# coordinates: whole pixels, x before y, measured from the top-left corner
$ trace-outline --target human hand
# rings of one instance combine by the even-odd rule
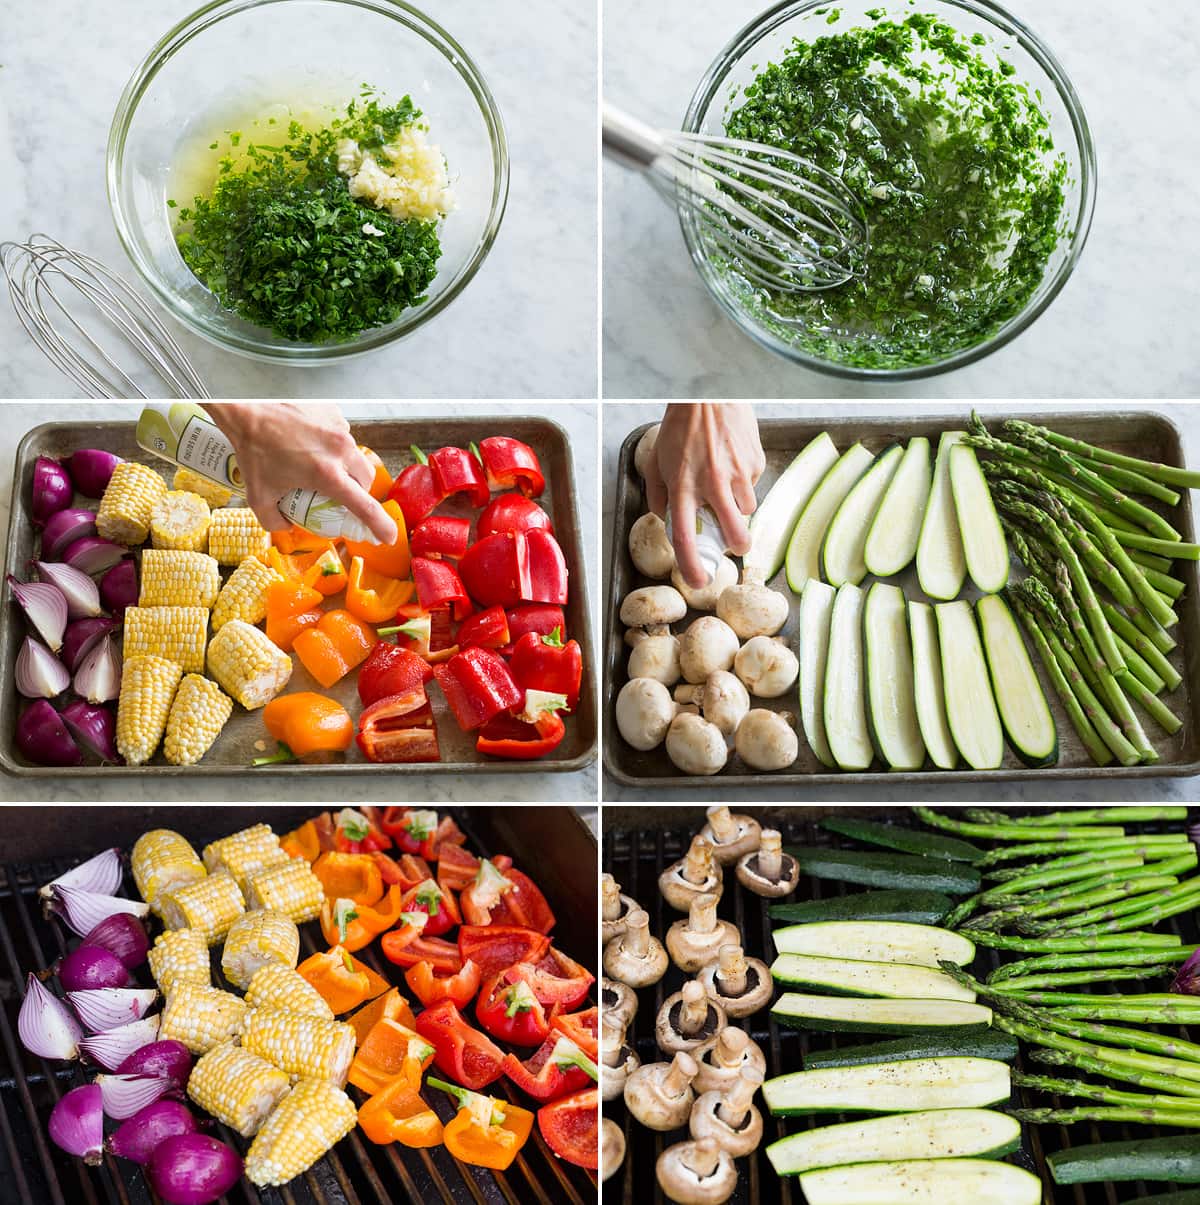
[[[246,501],[267,531],[283,530],[290,525],[277,506],[277,500],[292,489],[309,489],[334,499],[365,524],[376,540],[387,545],[397,540],[396,523],[368,492],[375,472],[357,447],[338,405],[326,403],[256,402],[206,404],[208,414],[233,443],[246,484]]]
[[[670,507],[672,534],[679,571],[690,586],[699,590],[709,580],[696,549],[695,528],[697,508],[707,503],[717,519],[729,550],[739,555],[749,551],[750,535],[745,516],[752,514],[757,504],[753,487],[766,467],[753,407],[746,403],[673,403],[666,408],[653,454],[648,459],[645,476],[649,508],[663,518]]]

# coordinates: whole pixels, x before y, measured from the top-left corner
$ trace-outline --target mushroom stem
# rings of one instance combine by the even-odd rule
[[[740,1065],[743,1061],[746,1049],[750,1040],[746,1031],[730,1025],[718,1035],[717,1041],[712,1051],[712,1063],[717,1067],[732,1068]]]
[[[716,1110],[717,1116],[732,1128],[739,1128],[752,1108],[753,1098],[763,1078],[761,1072],[753,1068],[743,1068],[741,1073]]]
[[[675,1099],[680,1097],[687,1092],[696,1071],[695,1063],[686,1052],[681,1051],[676,1053],[662,1080],[662,1088],[664,1096]]]
[[[626,918],[627,926],[624,943],[624,947],[627,953],[636,958],[646,958],[649,951],[649,915],[643,910],[639,909],[630,912]]]
[[[700,1179],[706,1179],[715,1173],[719,1163],[721,1151],[718,1142],[712,1138],[704,1138],[690,1144],[690,1151],[682,1156],[681,1162]]]
[[[696,835],[689,846],[684,858],[684,864],[681,871],[682,877],[690,883],[697,884],[705,882],[711,871],[712,866],[711,845],[703,838]]]
[[[601,1058],[603,1063],[610,1068],[616,1068],[621,1060],[620,1056],[625,1045],[625,1027],[618,1021],[607,1016],[602,1019],[601,1030]]]
[[[706,893],[695,897],[691,904],[688,921],[688,927],[691,932],[702,934],[712,933],[717,927],[718,923],[717,912],[718,896],[711,893]]]
[[[682,997],[679,1020],[679,1029],[684,1035],[689,1037],[699,1032],[707,1021],[709,1006],[707,994],[699,982],[692,980],[685,984],[681,993]]]
[[[620,918],[622,910],[622,905],[620,897],[620,887],[611,874],[605,873],[602,877],[602,918],[606,921],[614,921]]]
[[[715,805],[707,809],[706,814],[708,820],[714,834],[720,842],[727,842],[733,839],[737,833],[737,825],[732,817],[729,807],[725,805]]]
[[[722,995],[730,997],[741,996],[747,989],[747,965],[743,949],[735,945],[725,945],[720,948],[718,966],[715,976],[716,982]]]
[[[760,874],[765,878],[772,880],[780,879],[782,872],[782,840],[780,831],[772,829],[762,829],[760,836],[760,843],[757,853],[757,867]]]

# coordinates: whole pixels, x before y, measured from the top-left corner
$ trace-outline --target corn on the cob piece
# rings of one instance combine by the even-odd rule
[[[203,863],[210,872],[221,869],[224,852],[233,846],[259,847],[264,848],[279,848],[279,838],[268,824],[259,823],[213,841],[204,847],[202,854]]]
[[[208,672],[231,696],[250,711],[264,706],[286,686],[293,669],[291,658],[270,641],[265,633],[243,621],[232,619],[225,624],[208,645]]]
[[[247,904],[253,908],[264,908],[283,912],[298,924],[318,917],[324,898],[324,890],[321,882],[307,863],[299,859],[289,858],[284,862],[261,871],[251,877],[246,888]]]
[[[162,738],[173,700],[183,672],[178,662],[156,655],[126,655],[123,665],[117,717],[116,740],[118,750],[128,765],[142,765],[152,757]],[[127,615],[137,608],[127,608]]]
[[[212,607],[221,589],[220,569],[215,559],[203,552],[156,549],[147,549],[142,552],[139,607],[161,606]]]
[[[221,964],[224,975],[232,983],[244,991],[248,989],[257,970],[270,963],[276,963],[292,969],[297,965],[300,940],[296,924],[284,914],[265,910],[254,910],[242,914],[231,925],[224,944]]]
[[[158,901],[161,895],[205,876],[207,871],[191,844],[177,831],[166,829],[154,829],[141,834],[131,850],[131,871],[139,894],[152,909],[158,912]]]
[[[248,557],[258,557],[265,560],[270,547],[270,536],[262,527],[252,509],[245,507],[225,507],[213,512],[209,532],[209,552],[223,565],[238,565]]]
[[[184,673],[204,673],[209,613],[207,608],[196,606],[136,606],[125,610],[123,654],[126,660],[148,654],[165,658],[178,664]]]
[[[245,893],[252,878],[261,872],[289,861],[289,857],[278,844],[273,849],[265,848],[236,846],[228,850],[221,864],[224,870],[232,876]]]
[[[252,625],[259,623],[266,617],[267,609],[266,597],[268,587],[274,583],[282,583],[284,579],[278,571],[254,557],[249,557],[242,561],[226,582],[219,595],[212,613],[212,628],[215,634],[231,619],[238,619]]]
[[[330,1021],[334,1019],[331,1008],[317,990],[292,967],[271,960],[255,971],[246,990],[245,999],[250,1007],[282,1010]]]
[[[175,765],[191,765],[199,762],[212,746],[232,713],[233,702],[216,683],[197,674],[188,674],[182,679],[169,713],[164,743],[164,754],[167,761]]]
[[[232,492],[224,486],[184,466],[178,466],[175,471],[172,481],[172,490],[185,491],[199,495],[213,508],[226,506],[234,496]]]
[[[235,920],[245,911],[245,901],[235,881],[227,874],[215,874],[161,896],[163,921],[168,929],[190,928],[202,933],[210,946],[222,940]]]
[[[202,1109],[247,1138],[253,1137],[288,1090],[290,1082],[288,1075],[268,1062],[231,1042],[227,1042],[210,1050],[197,1061],[190,1074],[187,1086],[188,1096]]]
[[[148,954],[149,967],[154,980],[164,995],[185,985],[211,987],[211,968],[208,944],[201,932],[189,929],[167,930],[159,935]]]
[[[158,1038],[178,1040],[194,1054],[203,1054],[237,1035],[249,1010],[242,999],[221,989],[190,984],[175,986],[167,995]]]
[[[271,1114],[250,1145],[245,1164],[245,1174],[258,1187],[283,1185],[300,1175],[354,1129],[357,1122],[355,1106],[345,1092],[325,1081],[301,1079]]]
[[[344,1022],[332,1021],[275,1007],[250,1007],[243,1018],[241,1042],[244,1047],[292,1075],[327,1080],[341,1087],[345,1082],[355,1052],[356,1038],[353,1028]]]
[[[202,496],[189,491],[168,490],[156,504],[151,518],[150,533],[152,545],[154,549],[206,552],[212,512],[208,503]]]
[[[136,545],[145,542],[149,533],[154,507],[166,492],[166,484],[157,472],[145,465],[127,461],[117,464],[101,499],[96,518],[96,530],[101,537],[126,545]]]

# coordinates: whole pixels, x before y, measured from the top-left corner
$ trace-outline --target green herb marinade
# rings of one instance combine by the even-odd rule
[[[242,317],[292,341],[329,342],[349,339],[365,330],[395,321],[405,310],[424,301],[441,252],[436,221],[400,219],[353,198],[337,166],[337,141],[350,137],[365,150],[379,150],[422,116],[408,96],[388,107],[371,98],[351,102],[344,116],[313,132],[293,121],[283,146],[248,145],[237,167],[229,156],[222,160],[212,195],[179,210],[178,248],[191,271],[226,305]],[[366,233],[364,225],[373,226],[381,234]],[[231,134],[230,144],[237,147],[240,136]]]
[[[878,19],[874,26],[793,42],[781,61],[760,72],[725,118],[727,135],[780,146],[840,175],[862,204],[870,232],[870,246],[858,276],[842,286],[816,293],[771,293],[734,280],[742,301],[779,337],[816,357],[849,366],[884,369],[926,365],[978,344],[1018,313],[1035,291],[1064,229],[1066,159],[1054,153],[1047,116],[1007,62],[990,65],[978,51],[982,36],[967,37],[932,16],[915,14],[900,22]]]

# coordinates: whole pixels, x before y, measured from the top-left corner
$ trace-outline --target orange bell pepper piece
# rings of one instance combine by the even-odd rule
[[[414,581],[390,578],[366,568],[361,556],[354,556],[351,562],[346,590],[345,606],[354,616],[370,624],[382,624],[394,618],[399,607],[411,600],[415,590]]]
[[[364,660],[378,639],[373,629],[344,609],[324,612],[316,626],[300,633],[293,642],[293,649],[308,672],[327,690]]]
[[[347,579],[344,563],[331,542],[325,547],[300,559],[303,580],[305,584],[319,591],[323,596],[328,597],[338,594],[346,587]]]
[[[372,1028],[380,1021],[384,1019],[395,1021],[411,1030],[415,1023],[414,1015],[408,1002],[401,994],[398,988],[392,987],[388,992],[365,1004],[345,1020],[356,1032],[356,1046],[361,1047],[365,1042]]]
[[[388,992],[393,986],[390,982],[366,964],[351,955],[350,959],[356,971],[365,975],[368,982],[366,1000],[370,1001]]]
[[[319,608],[324,598],[319,592],[305,585],[301,579],[293,576],[270,584],[266,593],[266,632],[269,639],[284,651],[290,651],[295,637],[301,631],[318,623],[321,616]],[[270,550],[282,562],[275,549]]]
[[[393,484],[393,478],[384,465],[382,459],[370,448],[364,445],[358,445],[358,451],[362,454],[374,471],[374,477],[368,491],[372,497],[381,502],[385,500]]]
[[[334,851],[322,854],[314,863],[312,869],[321,882],[327,899],[335,900],[345,898],[365,907],[372,907],[384,896],[382,877],[378,865],[370,855],[345,853]]]
[[[326,899],[322,905],[320,920],[322,933],[329,946],[339,945],[351,952],[365,948],[375,937],[391,928],[400,919],[403,893],[398,885],[392,885],[377,906],[360,905],[347,898]]]
[[[444,1126],[443,1140],[447,1149],[454,1157],[466,1163],[498,1170],[508,1168],[531,1134],[534,1118],[534,1113],[502,1100],[480,1094],[430,1076],[428,1084],[455,1096],[460,1106],[455,1118]]]
[[[366,567],[389,577],[403,579],[409,576],[411,563],[408,536],[403,512],[397,502],[389,500],[383,503],[383,508],[395,521],[397,528],[397,539],[390,545],[382,545],[365,541],[344,540],[346,551],[352,557],[361,556]]]
[[[375,1025],[361,1044],[351,1065],[348,1078],[350,1083],[369,1094],[378,1092],[400,1076],[414,1089],[420,1086],[422,1073],[433,1060],[434,1047],[413,1030],[398,1021],[384,1018]]]
[[[438,1116],[403,1075],[399,1075],[368,1099],[358,1111],[359,1126],[370,1141],[381,1145],[397,1142],[410,1148],[425,1148],[441,1145],[444,1127]]]
[[[276,697],[263,709],[263,719],[269,733],[278,741],[287,746],[296,757],[316,759],[314,755],[345,751],[354,737],[354,724],[345,708],[335,700],[313,692],[296,692]]]
[[[316,953],[298,965],[297,972],[319,992],[335,1015],[355,1010],[367,997],[370,984],[367,976],[355,968],[355,961],[348,952],[338,945],[329,951]]]
[[[315,822],[310,820],[285,835],[280,840],[281,847],[291,857],[303,859],[311,864],[321,854],[320,839]]]
[[[327,539],[294,524],[290,528],[271,533],[271,542],[273,547],[286,557],[299,553],[309,552],[327,544]]]

